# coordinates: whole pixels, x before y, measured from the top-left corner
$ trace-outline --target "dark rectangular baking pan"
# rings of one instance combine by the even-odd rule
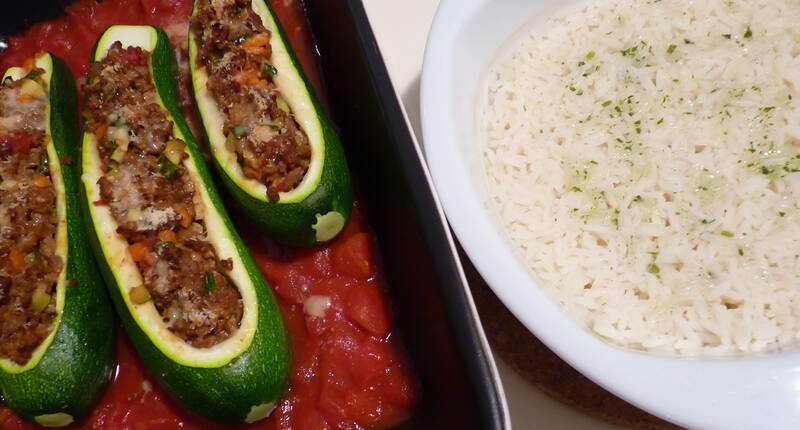
[[[304,0],[309,23],[316,42],[331,113],[343,140],[352,172],[368,213],[370,225],[376,230],[386,278],[393,301],[401,336],[420,382],[420,399],[410,419],[397,429],[476,429],[499,430],[507,428],[507,415],[499,382],[459,265],[453,252],[452,242],[420,156],[406,121],[360,0]],[[36,22],[56,16],[71,0],[40,0],[35,7],[7,8],[0,17],[0,34],[15,34]]]

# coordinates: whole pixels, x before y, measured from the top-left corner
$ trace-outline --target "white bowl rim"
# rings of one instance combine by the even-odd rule
[[[632,403],[656,415],[685,427],[715,429],[800,428],[800,351],[795,350],[763,356],[728,359],[694,359],[663,357],[625,350],[607,344],[577,325],[537,286],[505,240],[497,232],[497,227],[476,190],[469,185],[474,178],[459,144],[462,136],[452,125],[464,120],[459,114],[453,95],[454,58],[458,53],[460,31],[488,2],[500,9],[504,3],[522,0],[442,0],[429,35],[421,82],[421,117],[426,156],[436,188],[450,223],[460,242],[476,267],[495,293],[524,325],[563,359],[603,387]],[[542,7],[557,0],[528,1]],[[496,29],[510,36],[517,28]]]

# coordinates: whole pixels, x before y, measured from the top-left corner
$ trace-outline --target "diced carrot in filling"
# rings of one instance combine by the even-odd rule
[[[160,243],[176,242],[176,237],[177,237],[175,233],[171,230],[163,230],[158,233],[157,237]]]
[[[142,241],[143,242],[137,242],[129,245],[128,250],[133,260],[138,263],[144,261],[150,253],[150,251],[146,242]]]
[[[56,193],[50,177],[46,149],[49,139],[45,132],[45,86],[36,72],[24,79],[6,81],[0,88],[0,358],[6,358],[18,364],[25,364],[31,357],[34,351],[49,334],[56,314],[56,301],[52,298],[56,290],[56,283],[63,266],[63,259],[56,254],[56,232],[58,220],[56,210]],[[29,60],[28,70],[33,70],[33,62]]]
[[[123,48],[118,41],[109,50],[104,59],[91,65],[84,91],[86,98],[86,130],[93,130],[98,139],[98,146],[104,174],[98,182],[102,202],[107,205],[118,226],[117,231],[129,244],[127,250],[141,272],[143,285],[129,286],[128,296],[135,305],[153,304],[170,330],[183,340],[198,348],[210,347],[228,338],[239,327],[243,307],[240,293],[226,274],[233,268],[231,259],[220,260],[208,239],[202,210],[196,210],[201,204],[195,190],[195,184],[182,163],[187,157],[185,143],[175,138],[172,124],[163,108],[158,104],[148,65],[150,53],[138,48]]]
[[[44,188],[50,187],[53,185],[49,177],[49,176],[44,175],[40,175],[33,179],[31,182],[35,187]]]
[[[282,192],[291,191],[302,182],[311,161],[311,149],[307,135],[300,127],[273,79],[281,72],[272,63],[271,33],[263,25],[260,18],[251,8],[250,0],[199,0],[198,10],[191,22],[199,49],[196,66],[205,68],[209,76],[207,87],[223,114],[227,148],[235,153],[245,176],[265,184],[269,201],[278,201]]]

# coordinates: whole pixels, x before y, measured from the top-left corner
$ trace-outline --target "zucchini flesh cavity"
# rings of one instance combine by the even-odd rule
[[[22,418],[50,427],[64,426],[81,419],[90,411],[111,377],[114,340],[113,318],[102,283],[89,249],[85,226],[81,213],[77,172],[72,163],[78,139],[75,114],[75,90],[73,77],[63,61],[49,54],[41,54],[35,58],[34,67],[46,92],[45,123],[49,142],[39,168],[41,173],[48,173],[56,192],[56,211],[58,219],[56,234],[56,252],[64,261],[54,296],[57,313],[48,335],[33,352],[32,357],[23,364],[0,358],[0,387],[6,403]],[[5,72],[3,82],[8,78],[17,80],[32,76],[23,68],[12,68]]]
[[[240,11],[242,20],[257,20],[269,32],[268,45],[270,55],[256,81],[250,75],[247,85],[273,88],[281,94],[276,101],[278,108],[288,112],[308,139],[311,153],[309,166],[301,182],[293,189],[280,192],[278,200],[271,198],[266,184],[245,174],[234,146],[236,139],[241,137],[236,127],[226,127],[226,115],[208,84],[216,77],[210,76],[201,53],[206,21],[202,9],[209,7],[209,0],[195,0],[189,39],[190,68],[195,97],[217,170],[230,195],[245,214],[277,239],[287,243],[307,245],[328,241],[340,232],[348,220],[352,207],[352,193],[349,173],[342,146],[326,115],[304,75],[279,23],[268,3],[262,0],[251,0],[251,11]],[[266,33],[244,34],[236,42],[248,50],[262,42]],[[220,8],[232,8],[224,2],[212,2]],[[278,123],[278,133],[285,132],[285,127]],[[243,128],[241,133],[254,131]]]
[[[228,423],[247,422],[265,418],[287,386],[290,361],[288,340],[279,311],[270,290],[234,228],[217,194],[200,152],[178,106],[174,87],[170,43],[163,30],[148,26],[111,26],[98,40],[93,57],[94,62],[101,62],[115,42],[121,42],[123,48],[134,47],[149,53],[147,69],[155,91],[155,100],[172,125],[172,137],[183,145],[178,158],[167,148],[159,159],[158,174],[171,179],[176,175],[192,183],[194,191],[194,209],[201,213],[207,241],[220,261],[230,262],[224,274],[241,299],[241,313],[238,327],[222,340],[209,346],[197,346],[173,332],[154,302],[142,289],[144,274],[137,265],[139,251],[117,230],[120,225],[112,212],[113,202],[103,202],[99,181],[106,173],[97,133],[106,136],[111,127],[84,131],[81,162],[85,212],[90,222],[95,253],[122,322],[143,362],[169,393],[183,404],[206,418]],[[205,291],[211,294],[217,284],[211,278]],[[113,118],[114,123],[123,123],[127,120],[120,115]],[[111,159],[121,147],[113,148]],[[161,246],[168,241],[159,239]],[[167,142],[165,149],[174,143]]]

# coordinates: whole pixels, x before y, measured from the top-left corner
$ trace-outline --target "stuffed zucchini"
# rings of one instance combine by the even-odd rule
[[[75,85],[71,74],[65,63],[50,54],[41,54],[24,67],[11,68],[5,73],[0,90],[0,340],[0,387],[6,403],[22,418],[52,427],[67,425],[89,413],[111,376],[114,329],[113,318],[107,298],[89,248],[78,195],[79,186],[77,174],[71,162],[79,138],[75,113]]]
[[[268,416],[287,386],[290,364],[288,340],[279,310],[269,288],[232,225],[213,184],[203,158],[178,107],[174,86],[170,43],[164,31],[151,26],[112,26],[103,33],[95,47],[84,93],[86,97],[81,161],[86,213],[89,217],[97,259],[122,322],[144,364],[172,396],[203,417],[226,423],[254,422]]]
[[[243,212],[277,239],[294,244],[314,244],[330,240],[342,230],[351,212],[352,194],[349,172],[341,144],[304,74],[269,4],[263,0],[195,0],[189,35],[189,59],[195,97],[215,164],[224,184]]]

